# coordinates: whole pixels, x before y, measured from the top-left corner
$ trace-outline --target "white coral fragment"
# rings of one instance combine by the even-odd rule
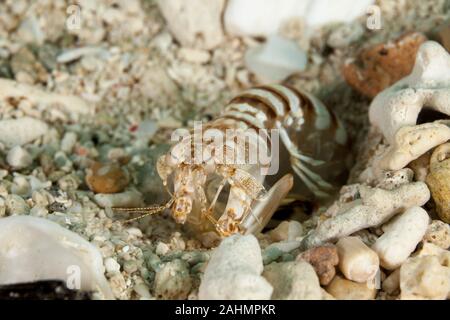
[[[448,121],[435,121],[435,122],[412,126],[406,126],[399,129],[394,137],[394,141],[385,154],[384,153],[376,163],[377,169],[386,170],[398,170],[404,167],[413,160],[417,159],[433,148],[449,140],[450,138],[450,128],[448,125]]]
[[[263,274],[266,279],[271,283],[274,288],[272,299],[277,300],[321,300],[324,295],[321,289],[318,277],[313,267],[308,263],[304,261],[289,261],[291,262],[279,263],[273,263],[267,266]]]
[[[442,265],[437,256],[428,255],[426,256],[419,256],[409,259],[401,266],[400,273],[400,284],[401,294],[400,298],[403,300],[415,300],[422,299],[443,300],[447,299],[450,286],[450,268]]]
[[[222,28],[221,17],[225,2],[224,0],[217,0],[213,1],[207,0],[193,0],[189,1],[179,0],[159,0],[158,3],[160,9],[167,22],[169,29],[177,39],[183,46],[210,49],[214,48],[221,43],[224,37]]]
[[[6,119],[0,120],[0,142],[5,144],[8,147],[19,146],[34,141],[48,132],[48,125],[44,122],[40,120],[29,117],[23,117],[18,119]]]
[[[342,237],[350,235],[360,230],[380,225],[388,220],[396,214],[410,207],[423,205],[430,199],[430,191],[424,182],[413,182],[415,183],[405,184],[393,190],[385,190],[378,188],[371,188],[364,186],[359,187],[361,198],[343,206],[345,211],[339,212],[333,217],[326,220],[302,240],[302,248],[310,248],[324,243],[330,241],[335,241]]]
[[[261,276],[263,269],[263,264],[260,247],[256,238],[252,235],[241,236],[237,234],[224,239],[212,255],[209,261],[200,284],[198,296],[200,300],[209,299],[239,299],[252,300],[257,299],[266,300],[270,299],[273,289],[271,285]]]
[[[31,105],[41,109],[46,109],[50,111],[54,109],[59,109],[67,113],[73,120],[77,120],[80,115],[85,115],[92,114],[94,110],[82,99],[76,96],[46,92],[37,87],[17,82],[12,80],[0,79],[0,101],[6,101],[12,99],[19,100],[26,99]]]
[[[104,269],[102,257],[98,249],[80,236],[49,220],[30,216],[13,216],[0,219],[0,284],[8,284],[58,279],[64,281],[68,287],[97,291],[106,299],[113,299],[112,291],[104,275]]]
[[[395,218],[394,220],[384,227],[385,232],[375,243],[372,248],[379,256],[381,265],[385,268],[391,270],[398,268],[410,255],[415,249],[418,243],[421,241],[425,234],[429,223],[429,217],[426,211],[419,207],[411,207],[402,214]]]
[[[450,56],[446,49],[434,41],[427,41],[421,45],[417,54],[414,68],[410,75],[402,79],[376,96],[370,105],[369,116],[370,122],[381,131],[389,143],[394,143],[396,133],[401,127],[415,125],[420,111],[425,107],[450,115]]]

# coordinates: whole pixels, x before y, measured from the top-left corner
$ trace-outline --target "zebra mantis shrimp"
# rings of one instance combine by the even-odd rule
[[[182,137],[171,149],[168,153],[160,157],[157,163],[157,171],[167,189],[171,195],[171,199],[166,205],[144,208],[122,208],[126,211],[143,212],[145,216],[170,208],[175,222],[183,224],[188,221],[199,224],[209,222],[221,236],[227,236],[238,232],[243,234],[260,232],[284,199],[288,196],[293,199],[304,199],[305,195],[317,199],[326,199],[336,192],[339,184],[343,182],[347,170],[348,150],[348,141],[345,129],[334,113],[326,107],[316,98],[308,93],[283,85],[267,85],[247,90],[232,99],[219,117],[203,125],[200,133],[195,129]],[[270,153],[268,161],[247,161],[251,155],[266,155]],[[278,164],[275,172],[271,172],[274,163]],[[267,191],[264,186],[266,183],[271,186]],[[172,192],[167,188],[170,184],[173,188]],[[243,137],[246,143],[239,143]],[[277,134],[268,134],[269,130]]]

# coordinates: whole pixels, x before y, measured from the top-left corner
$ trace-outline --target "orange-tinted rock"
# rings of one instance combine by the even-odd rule
[[[362,49],[354,60],[345,64],[342,69],[342,74],[349,85],[362,94],[371,98],[375,96],[380,92],[394,83],[407,75],[411,72],[415,62],[416,54],[420,45],[428,39],[421,33],[414,32],[405,34],[399,38],[387,43],[379,44],[368,48]]]
[[[306,261],[312,265],[318,276],[320,281],[320,285],[328,285],[334,277],[336,273],[335,268],[338,265],[339,261],[337,249],[334,245],[325,245],[310,249],[304,252],[297,256],[297,260],[302,260]]]
[[[125,171],[118,165],[113,163],[105,164],[95,162],[88,171],[87,169],[86,182],[89,188],[96,193],[117,193],[123,191],[129,183],[129,178]]]

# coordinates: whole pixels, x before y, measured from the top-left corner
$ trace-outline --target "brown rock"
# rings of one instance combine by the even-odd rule
[[[421,33],[413,32],[405,34],[391,42],[379,44],[360,51],[355,60],[345,64],[342,69],[342,74],[349,85],[362,94],[372,98],[386,88],[407,75],[411,72],[414,65],[417,51],[420,45],[428,39]]]
[[[125,171],[118,165],[114,163],[104,164],[96,162],[87,170],[86,181],[89,188],[96,193],[117,193],[123,191],[129,183],[129,178]]]
[[[335,298],[339,300],[373,300],[375,297],[377,292],[377,288],[371,287],[365,283],[359,283],[348,280],[339,276],[335,276],[333,280],[325,289],[330,294]]]
[[[310,249],[300,254],[297,258],[298,261],[304,260],[311,264],[316,272],[319,278],[321,285],[328,285],[334,277],[336,273],[335,266],[338,265],[339,261],[337,249],[334,245],[325,245]]]
[[[450,20],[448,20],[440,26],[438,27],[436,35],[436,40],[441,44],[450,52]]]
[[[43,65],[38,61],[34,54],[30,49],[26,47],[22,47],[12,56],[11,61],[11,69],[14,74],[16,81],[29,84],[33,84],[37,82],[45,82],[48,76],[47,72]]]

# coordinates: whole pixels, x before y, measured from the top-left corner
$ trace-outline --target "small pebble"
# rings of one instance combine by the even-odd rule
[[[46,123],[40,120],[29,117],[21,117],[23,118],[13,119],[0,120],[0,142],[4,143],[7,147],[11,147],[28,143],[33,141],[42,136],[48,132],[48,127]]]
[[[138,269],[137,263],[135,261],[129,260],[131,261],[125,261],[123,265],[123,270],[130,274],[136,272]]]
[[[325,245],[310,249],[300,254],[297,258],[298,261],[304,260],[311,264],[319,277],[321,285],[328,285],[336,274],[336,270],[335,269],[339,262],[339,259],[337,249],[334,245]]]
[[[109,194],[99,193],[94,196],[95,201],[99,206],[104,208],[123,207],[140,207],[143,203],[142,199],[142,195],[138,192],[134,190],[129,190],[131,191],[127,191],[119,193]]]
[[[129,179],[126,173],[119,165],[111,163],[112,164],[103,164],[96,162],[91,168],[87,170],[86,181],[89,188],[96,193],[118,193],[124,190],[129,183]]]
[[[204,50],[188,48],[181,48],[179,51],[179,57],[184,60],[188,62],[197,63],[202,64],[208,62],[210,59],[210,55],[208,51]]]
[[[272,296],[272,299],[293,300],[319,300],[322,298],[322,294],[319,280],[312,266],[304,261],[290,261],[292,262],[272,263],[265,268],[263,275],[274,288]]]
[[[143,283],[139,283],[134,286],[133,289],[141,298],[142,299],[151,299],[152,297],[149,290],[149,287]]]
[[[283,241],[288,240],[294,240],[302,235],[303,231],[302,225],[297,221],[282,221],[276,228],[272,230],[268,233],[271,239],[275,242]]]
[[[163,242],[159,242],[156,247],[156,251],[155,251],[157,255],[161,256],[165,255],[170,251],[170,247],[165,243]]]
[[[330,294],[335,298],[339,300],[373,300],[375,297],[377,292],[377,288],[371,287],[366,283],[359,283],[348,280],[338,275],[334,277],[334,278],[330,284],[326,287],[326,291]]]
[[[5,200],[6,206],[6,213],[9,215],[22,215],[27,214],[30,210],[30,208],[23,198],[17,195],[12,194],[7,196]]]
[[[46,217],[48,214],[48,210],[44,207],[39,206],[35,206],[30,210],[29,214],[32,216],[41,217]]]
[[[19,195],[23,197],[28,197],[31,193],[31,186],[28,180],[25,176],[20,175],[16,175],[13,180],[13,183],[11,187],[11,193]]]
[[[154,285],[154,290],[155,294],[158,298],[175,300],[173,299],[186,299],[190,292],[192,285],[192,280],[189,274],[187,263],[178,259],[176,259],[163,265],[163,266],[156,274]]]
[[[69,154],[71,153],[77,141],[77,137],[76,133],[72,132],[66,132],[63,137],[61,141],[61,150]]]
[[[14,146],[8,153],[6,158],[9,165],[15,169],[22,169],[27,167],[31,165],[33,161],[32,157],[31,156],[27,150],[19,146]]]
[[[6,214],[6,203],[3,197],[0,196],[0,218],[5,216]]]
[[[11,68],[17,81],[22,83],[33,84],[39,81],[45,82],[47,77],[47,72],[43,65],[38,61],[32,51],[28,47],[24,46],[12,56],[11,61]]]
[[[72,62],[79,59],[84,56],[100,54],[107,55],[107,51],[106,50],[99,47],[82,47],[80,48],[70,49],[58,55],[56,59],[58,63],[63,64]]]
[[[431,224],[429,225],[425,235],[424,240],[444,249],[448,249],[450,246],[450,225],[440,220],[433,220]]]
[[[107,273],[114,274],[120,272],[120,264],[113,258],[110,257],[106,259],[105,258],[104,263],[105,269]]]
[[[263,80],[274,82],[282,81],[290,75],[297,72],[305,70],[307,62],[307,54],[293,41],[277,36],[270,36],[267,40],[267,42],[259,47],[249,49],[245,56],[245,61],[247,68]]]
[[[256,238],[252,235],[244,235],[235,234],[235,235],[225,238],[217,248],[213,252],[203,275],[199,289],[199,299],[238,299],[251,300],[256,299],[263,300],[270,299],[273,289],[271,285],[261,275],[263,268],[263,264],[260,247]]]

